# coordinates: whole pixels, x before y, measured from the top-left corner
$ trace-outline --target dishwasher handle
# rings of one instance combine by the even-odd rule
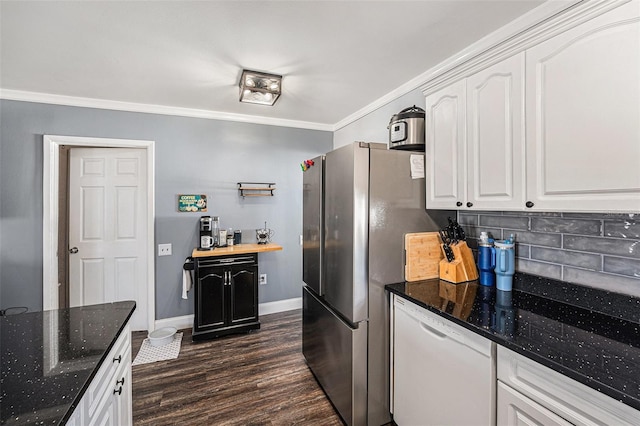
[[[433,328],[427,324],[423,322],[418,320],[421,329],[425,332],[435,337],[443,340],[447,338],[447,334]]]

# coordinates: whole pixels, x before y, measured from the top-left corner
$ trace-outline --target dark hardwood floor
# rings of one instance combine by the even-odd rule
[[[180,354],[178,359],[133,366],[133,419],[135,425],[319,425],[327,426],[343,424],[339,417],[310,372],[301,353],[301,310],[261,316],[261,329],[250,333],[229,336],[213,340],[195,343],[191,341],[191,330],[182,330],[184,334]],[[137,354],[146,332],[134,332],[132,344],[133,358]]]

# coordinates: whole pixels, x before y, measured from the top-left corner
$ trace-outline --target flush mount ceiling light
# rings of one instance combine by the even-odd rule
[[[240,89],[240,96],[239,101],[242,102],[266,105],[272,106],[281,95],[281,86],[282,76],[254,71],[247,70],[243,70],[239,85]]]

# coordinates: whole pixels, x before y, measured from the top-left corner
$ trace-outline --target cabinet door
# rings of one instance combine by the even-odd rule
[[[507,209],[523,209],[525,200],[524,127],[524,66],[525,54],[521,53],[477,73],[467,79],[467,198],[464,207],[502,210]]]
[[[516,391],[498,380],[497,393],[497,424],[501,426],[531,426],[535,425],[542,426],[570,426],[570,423],[539,404]]]
[[[562,211],[640,211],[640,2],[633,1],[588,21],[526,51],[527,129],[527,175],[528,197],[536,209]]]
[[[115,393],[112,395],[115,400],[115,406],[117,422],[117,425],[122,426],[128,426],[133,424],[132,415],[132,388],[131,365],[130,358],[127,363],[119,370],[115,378],[116,382]]]
[[[225,278],[226,268],[220,266],[216,267],[198,267],[198,278],[196,296],[196,316],[195,323],[196,329],[224,326],[226,322],[227,312],[225,301]]]
[[[233,325],[245,322],[258,321],[258,270],[256,265],[241,265],[230,267],[231,282],[230,309],[230,324]]]
[[[95,415],[90,418],[88,424],[90,426],[121,426],[118,422],[117,415],[117,400],[113,395],[109,395],[104,403],[95,414]]]
[[[436,92],[426,97],[425,122],[426,145],[425,149],[427,173],[426,190],[426,207],[434,209],[454,209],[460,207],[466,198],[465,189],[465,134],[466,86],[463,80]]]

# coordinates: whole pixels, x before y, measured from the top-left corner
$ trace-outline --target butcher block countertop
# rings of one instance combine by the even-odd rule
[[[256,253],[274,251],[279,251],[283,249],[280,245],[273,243],[264,244],[250,243],[236,245],[224,247],[218,247],[212,250],[202,250],[194,249],[192,253],[192,258],[210,257],[223,256],[228,255],[241,254]]]

